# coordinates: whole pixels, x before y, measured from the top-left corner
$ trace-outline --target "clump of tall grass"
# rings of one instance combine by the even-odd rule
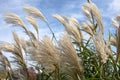
[[[64,70],[62,70],[68,74],[74,78],[72,79],[79,80],[80,77],[82,80],[83,75],[82,77],[83,71],[81,64],[80,66],[79,60],[74,47],[73,47],[72,43],[70,39],[70,36],[66,34],[65,33],[62,37],[62,39],[60,39],[59,44],[60,45],[61,57],[62,61],[61,64]]]
[[[119,28],[120,15],[117,15],[114,19],[113,17],[112,22],[116,29],[116,34],[113,36],[109,35],[107,40],[104,39],[104,27],[101,14],[99,10],[95,4],[92,1],[88,0],[88,2],[83,4],[82,7],[83,14],[89,19],[85,22],[81,22],[82,25],[78,24],[81,23],[76,19],[74,17],[70,17],[64,16],[58,14],[54,14],[53,17],[62,23],[65,29],[65,33],[60,36],[60,39],[56,39],[56,37],[54,31],[53,31],[48,23],[46,18],[41,11],[34,7],[30,6],[24,6],[23,8],[24,10],[27,14],[25,19],[32,25],[36,32],[35,33],[29,30],[29,28],[18,15],[10,12],[5,13],[4,17],[4,21],[8,24],[10,24],[14,26],[18,26],[22,28],[27,36],[28,36],[28,39],[26,39],[20,38],[16,32],[13,32],[14,43],[2,42],[0,44],[0,79],[10,79],[15,80],[21,77],[25,80],[79,80],[114,80],[112,79],[119,80],[120,78],[120,72],[119,74],[120,66],[120,49],[119,51],[120,46],[119,41],[120,43],[120,26]],[[45,22],[47,26],[51,32],[52,36],[52,39],[48,36],[44,36],[42,39],[39,39],[39,26],[37,23],[36,18],[38,18]],[[4,52],[8,52],[12,53],[12,57],[10,57],[14,60],[12,62],[7,59],[8,58],[4,56]],[[85,32],[89,35],[89,39],[85,40],[84,37],[83,32]],[[29,65],[29,60],[33,61],[32,64],[34,65]],[[14,65],[15,67],[10,66],[12,65],[10,64],[16,63],[16,65]],[[18,71],[16,74],[15,68],[16,66]],[[116,50],[112,49],[113,46],[115,46]],[[16,78],[15,79],[15,75],[20,76]],[[55,39],[55,41],[52,40]]]

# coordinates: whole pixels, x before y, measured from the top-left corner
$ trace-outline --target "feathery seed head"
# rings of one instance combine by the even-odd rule
[[[117,21],[119,21],[120,23],[120,15],[119,13],[116,17]]]
[[[70,35],[72,36],[70,37],[74,37],[73,38],[76,42],[80,43],[82,39],[82,33],[80,31],[80,26],[77,20],[74,18],[73,17],[71,18],[65,16],[61,16],[56,14],[57,15],[53,15],[53,17],[54,17],[58,20],[64,25],[66,32]]]
[[[52,42],[49,37],[46,36],[38,43],[39,45],[38,49],[34,48],[30,49],[29,52],[29,54],[30,52],[33,56],[34,54],[33,59],[41,63],[43,65],[41,66],[47,67],[47,70],[48,69],[52,69],[50,68],[48,68],[48,67],[52,66],[57,67],[55,66],[59,67],[60,61],[60,57],[59,52],[56,48]],[[52,70],[53,69],[54,69],[53,67]]]
[[[38,34],[38,28],[37,23],[34,17],[30,16],[27,16],[26,19],[32,24]]]
[[[82,34],[79,30],[79,25],[78,21],[74,18],[69,18],[65,16],[61,16],[56,14],[52,16],[54,17],[61,22],[64,26],[68,34],[72,36],[73,37],[75,41],[80,43],[82,38]]]
[[[75,25],[72,20],[69,20],[69,24],[68,28],[69,26],[68,30],[72,30],[70,32],[70,34],[75,38],[76,42],[77,42],[81,43],[82,41],[82,35],[81,31],[77,28],[76,29]],[[68,31],[68,32],[69,32],[70,31]]]
[[[22,20],[19,16],[13,13],[9,12],[8,12],[6,13],[5,13],[4,17],[4,21],[9,24],[11,24],[15,26],[20,26],[24,28],[25,28],[25,25]]]
[[[0,50],[1,50],[9,52],[16,52],[16,50],[14,46],[15,45],[13,45],[9,43],[3,43],[1,44],[0,42]]]
[[[27,34],[29,33],[29,36],[31,40],[37,40],[36,35],[31,31],[27,31],[26,35]]]
[[[112,19],[112,23],[118,30],[119,27],[119,23],[114,19]]]
[[[66,26],[65,27],[64,25],[65,29],[70,36],[71,34],[71,38],[72,36],[73,38],[76,42],[81,43],[82,41],[82,34],[78,28],[77,28],[75,23],[74,23],[72,19],[67,17],[66,20],[68,20],[68,22]]]
[[[93,36],[94,32],[93,34],[92,24],[91,24],[84,22],[82,24],[83,30],[92,36]]]
[[[28,15],[40,18],[41,20],[46,21],[45,17],[44,16],[41,12],[41,11],[34,7],[30,6],[24,6],[23,8],[28,14]]]
[[[45,52],[50,56],[54,57],[54,59],[56,60],[55,63],[56,61],[59,62],[59,55],[58,51],[52,42],[49,37],[45,36],[41,42],[40,41],[40,46],[43,50]],[[54,61],[54,60],[53,59],[53,61]]]
[[[110,37],[110,41],[112,45],[117,46],[117,42],[115,37]]]
[[[78,78],[75,78],[75,75],[79,74],[77,75],[81,76],[82,74],[82,68],[80,64],[79,63],[77,55],[75,50],[71,42],[70,37],[69,35],[65,34],[64,34],[62,38],[59,42],[59,49],[62,51],[61,56],[62,60],[61,63],[63,67],[63,69],[67,72],[69,72],[67,73],[74,77],[75,80]]]
[[[92,16],[88,8],[89,7],[83,6],[82,5],[82,10],[83,12],[89,20],[91,23],[92,21]]]
[[[13,36],[16,44],[18,45],[16,46],[20,48],[21,46],[20,45],[20,41],[18,36],[17,33],[13,32]]]
[[[106,47],[106,46],[101,33],[97,34],[95,34],[93,38],[94,45],[101,58],[101,61],[103,64],[107,62],[106,61],[108,60],[108,55],[106,53],[106,49],[105,51]],[[101,46],[102,46],[102,47],[101,48]]]
[[[103,22],[102,24],[102,18],[99,10],[95,4],[91,2],[89,3],[87,3],[83,4],[83,10],[86,10],[88,16],[88,13],[92,13],[90,14],[93,15],[95,18],[99,26],[101,34],[102,33],[104,32]],[[86,13],[85,12],[85,14],[86,14]],[[90,15],[89,14],[89,16],[90,16]],[[90,19],[91,21],[91,18]]]
[[[22,47],[24,50],[25,52],[26,50],[26,40],[22,38],[21,40],[20,38],[20,43]]]
[[[52,16],[62,23],[65,27],[66,24],[65,21],[63,17],[57,14],[56,14],[52,15]]]
[[[80,25],[77,19],[73,17],[70,18],[71,22],[73,22],[76,27],[80,30]]]

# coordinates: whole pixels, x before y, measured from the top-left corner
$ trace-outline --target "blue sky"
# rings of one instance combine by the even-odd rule
[[[4,12],[8,11],[13,12],[19,15],[31,30],[33,30],[31,26],[27,22],[25,19],[26,14],[25,13],[22,9],[23,6],[26,5],[30,5],[35,7],[39,9],[45,16],[47,18],[50,25],[53,30],[56,34],[56,36],[62,32],[63,32],[64,27],[59,23],[56,19],[52,18],[52,14],[54,14],[56,13],[61,15],[72,16],[78,19],[80,23],[84,21],[86,21],[86,17],[82,14],[81,7],[81,5],[87,0],[0,0],[0,41],[9,41],[9,42],[13,41],[12,36],[12,31],[16,31],[20,36],[24,36],[23,32],[22,32],[21,28],[18,28],[12,27],[4,22],[3,20],[3,16]],[[112,19],[115,15],[120,13],[120,4],[119,6],[120,0],[92,0],[98,7],[100,10],[102,14],[105,30],[105,35],[107,35],[107,31],[110,30],[111,32],[115,30],[111,24],[111,17]],[[40,36],[46,35],[50,33],[49,30],[44,23],[39,20],[38,23],[40,32]]]

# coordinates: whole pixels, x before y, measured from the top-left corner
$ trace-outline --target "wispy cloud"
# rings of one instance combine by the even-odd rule
[[[109,9],[108,7],[109,11],[110,11],[115,13],[120,12],[120,0],[112,0],[109,4]]]
[[[4,23],[2,16],[6,10],[7,11],[8,11],[16,13],[20,16],[21,16],[23,20],[24,20],[26,25],[29,27],[29,25],[24,18],[25,17],[25,13],[23,12],[22,7],[27,4],[33,6],[34,6],[42,11],[45,15],[46,16],[51,27],[54,31],[56,34],[57,35],[64,30],[62,25],[50,16],[55,13],[62,15],[70,16],[74,17],[78,19],[80,23],[84,21],[86,21],[86,19],[81,10],[81,7],[84,2],[87,2],[83,0],[79,1],[81,0],[74,0],[76,1],[70,0],[49,0],[51,1],[45,0],[11,0],[13,1],[9,0],[0,0],[0,11],[1,9],[0,14],[0,38],[1,36],[0,40],[9,40],[11,39],[11,35],[8,34],[11,34],[11,30],[10,30],[9,26]],[[107,0],[103,1],[99,0],[92,0],[99,8],[103,16],[103,21],[105,25],[106,31],[109,28],[110,24],[110,19],[114,16],[112,15],[118,14],[116,13],[120,12],[120,4],[119,6],[120,0]],[[48,30],[46,25],[44,23],[38,22],[39,23],[40,33],[41,31],[40,36],[43,36],[43,34],[50,34],[49,30]],[[5,33],[5,32],[9,35],[5,37],[6,38],[3,38]]]

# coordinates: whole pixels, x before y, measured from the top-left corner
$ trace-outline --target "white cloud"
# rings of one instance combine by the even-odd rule
[[[109,3],[109,11],[114,12],[120,12],[120,0],[111,0],[113,1]]]
[[[84,20],[85,17],[82,13],[78,12],[80,13],[73,13],[75,12],[71,13],[67,16],[74,17],[77,19]]]
[[[27,5],[29,1],[30,4],[30,2],[34,4],[31,4],[36,6],[40,0],[37,0],[33,2],[32,0],[27,1],[29,0],[26,1],[22,0],[13,0],[12,2],[10,1],[0,1],[1,6],[0,4],[0,11],[1,9],[0,14],[0,24],[1,22],[0,27],[0,41],[4,41],[11,42],[13,41],[12,35],[12,31],[16,30],[16,29],[11,27],[10,29],[10,25],[6,24],[3,19],[4,13],[7,11],[13,12],[14,13],[18,15],[19,15],[22,19],[23,17],[23,21],[27,21],[24,19],[25,15],[25,12],[23,12],[22,8],[26,3]],[[20,34],[20,36],[24,36],[24,35],[21,31],[20,33],[21,29],[19,27],[16,32],[19,32]],[[26,22],[25,23],[26,25]]]
[[[84,15],[80,12],[82,12],[81,9],[82,1],[78,1],[80,0],[72,2],[70,0],[70,2],[63,5],[62,10],[62,15],[71,16],[69,17],[74,17],[81,20],[84,19]],[[77,5],[77,6],[76,7],[76,5]]]

